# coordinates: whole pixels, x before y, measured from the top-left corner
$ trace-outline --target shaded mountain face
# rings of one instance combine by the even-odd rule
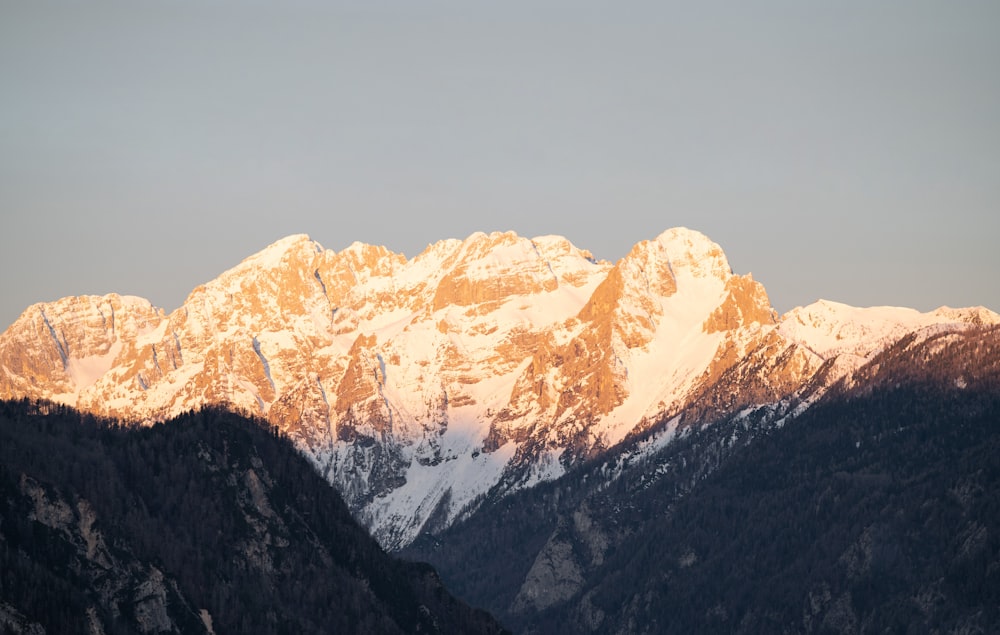
[[[340,497],[301,454],[273,429],[222,411],[191,413],[150,428],[120,428],[50,403],[0,402],[0,631],[20,633],[465,633],[501,633],[501,627],[485,613],[471,609],[445,592],[433,568],[390,558],[354,520]]]
[[[301,235],[283,239],[193,291],[179,309],[167,314],[136,297],[75,297],[31,307],[0,338],[0,398],[46,398],[98,414],[152,423],[206,405],[222,405],[265,418],[290,436],[345,499],[353,512],[387,548],[402,548],[422,532],[437,532],[473,512],[481,502],[551,480],[620,444],[661,430],[660,422],[673,420],[672,431],[768,407],[774,419],[805,410],[833,384],[904,335],[938,329],[956,332],[1000,319],[986,309],[943,309],[930,313],[890,308],[858,309],[823,301],[776,318],[762,285],[747,275],[734,275],[721,248],[701,233],[677,227],[638,244],[618,263],[600,262],[559,236],[524,238],[511,233],[475,234],[464,240],[442,240],[411,260],[380,247],[356,244],[336,254]]]
[[[403,553],[433,562],[454,592],[493,611],[516,631],[528,633],[724,633],[991,632],[1000,619],[1000,357],[1000,328],[989,327],[958,332],[942,329],[904,336],[837,382],[805,412],[775,419],[769,406],[678,431],[665,422],[673,441],[662,445],[654,433],[628,443],[550,483],[484,504],[469,518],[436,535],[424,535]]]

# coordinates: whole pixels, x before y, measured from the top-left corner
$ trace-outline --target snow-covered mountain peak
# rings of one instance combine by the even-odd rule
[[[489,234],[478,232],[471,235],[463,242],[459,252],[459,265],[470,272],[475,272],[479,275],[488,275],[522,267],[532,267],[544,259],[535,241],[520,236],[513,231],[506,232],[493,232]]]
[[[405,256],[397,253],[382,245],[378,245],[366,243],[359,241],[354,241],[347,247],[336,254],[343,257],[348,255],[364,262],[373,258],[389,257],[397,260],[402,258],[405,263]]]
[[[293,234],[278,240],[245,259],[238,266],[229,271],[242,271],[248,268],[255,267],[267,269],[278,267],[293,254],[309,253],[313,254],[320,253],[324,251],[321,245],[313,240],[306,234]]]
[[[721,247],[701,232],[683,227],[676,227],[663,232],[655,239],[665,250],[675,272],[686,271],[695,277],[716,277],[724,280],[733,273]]]
[[[1000,314],[981,306],[964,308],[954,308],[943,306],[931,312],[936,316],[948,320],[956,322],[962,322],[975,325],[993,325],[1000,324]]]
[[[394,270],[405,265],[407,261],[404,255],[394,252],[382,245],[374,245],[355,241],[345,249],[335,254],[331,252],[326,253],[328,261],[344,263],[356,274],[365,273],[369,275],[376,275],[380,276],[391,275]]]
[[[556,291],[562,285],[573,287],[587,286],[608,267],[595,262],[588,253],[577,249],[564,239],[546,237],[535,240],[522,237],[513,232],[496,232],[489,234],[479,232],[472,235],[457,245],[453,243],[427,251],[418,259],[430,264],[437,260],[435,271],[429,272],[431,278],[438,276],[432,310],[437,311],[449,306],[456,307],[478,306],[480,312],[494,310],[514,296],[532,296]],[[453,248],[450,252],[445,247]]]
[[[558,235],[542,235],[533,237],[531,241],[540,252],[547,257],[552,258],[565,255],[581,256],[595,263],[597,262],[590,251],[579,248],[566,238]]]
[[[413,260],[414,262],[429,261],[433,261],[437,262],[442,261],[457,251],[461,246],[463,241],[456,238],[449,238],[440,240],[430,244],[419,254]]]
[[[866,358],[910,332],[936,325],[953,325],[957,327],[1000,323],[1000,316],[986,309],[952,309],[944,307],[925,314],[910,308],[886,306],[856,307],[828,300],[819,300],[813,304],[793,309],[781,317],[779,330],[785,337],[804,346],[824,358],[845,354]]]

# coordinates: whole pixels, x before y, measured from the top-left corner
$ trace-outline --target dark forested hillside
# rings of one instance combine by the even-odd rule
[[[731,420],[692,430],[653,457],[625,466],[612,480],[599,478],[613,457],[553,483],[485,507],[464,523],[415,545],[408,554],[435,562],[448,586],[467,599],[485,604],[520,632],[541,633],[914,633],[989,633],[1000,623],[1000,338],[996,329],[906,339],[883,353],[802,415],[778,427]]]
[[[206,410],[147,428],[126,428],[85,416],[64,407],[26,402],[0,402],[0,632],[50,633],[99,632],[330,633],[501,632],[494,619],[450,597],[430,567],[390,558],[354,521],[339,496],[285,439],[257,423],[223,411]]]

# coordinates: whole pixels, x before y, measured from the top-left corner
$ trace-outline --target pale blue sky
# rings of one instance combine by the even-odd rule
[[[0,330],[32,303],[77,294],[117,292],[143,296],[172,311],[189,291],[282,236],[303,232],[336,251],[359,239],[415,256],[431,241],[508,228],[525,236],[558,233],[607,260],[619,259],[635,243],[679,224],[701,230],[723,246],[736,273],[753,272],[780,312],[823,298],[857,305],[894,304],[929,310],[940,305],[1000,307],[1000,23],[999,2],[805,2],[369,2],[140,0],[80,2],[0,1]]]

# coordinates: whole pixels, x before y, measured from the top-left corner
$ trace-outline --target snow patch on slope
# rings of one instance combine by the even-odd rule
[[[451,424],[440,439],[441,462],[425,464],[411,460],[402,486],[375,500],[365,511],[366,520],[382,544],[405,543],[413,539],[444,499],[446,522],[450,523],[464,510],[499,481],[504,469],[515,454],[517,447],[515,443],[509,443],[490,453],[481,452],[481,441],[486,432],[479,421],[466,421]]]
[[[79,392],[93,385],[111,369],[115,360],[123,347],[122,341],[118,340],[112,344],[107,353],[100,355],[95,355],[82,358],[69,358],[67,362],[67,371]]]

